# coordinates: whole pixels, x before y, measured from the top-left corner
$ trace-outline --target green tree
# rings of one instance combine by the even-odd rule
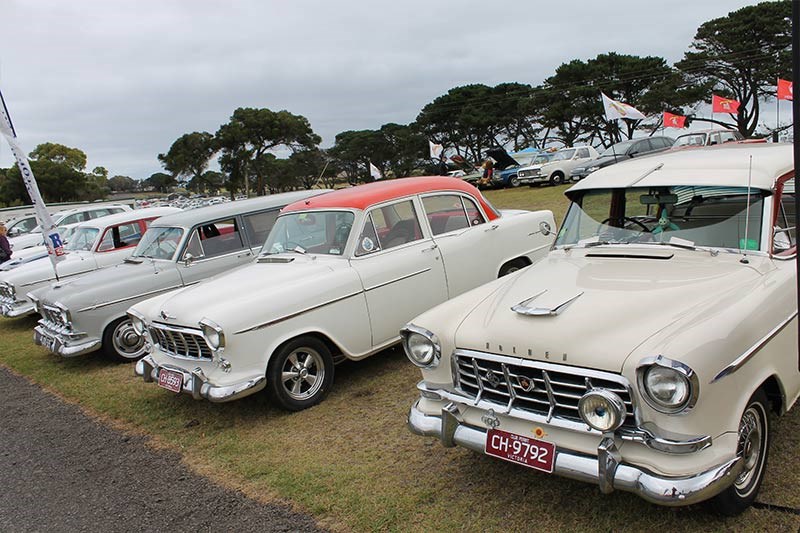
[[[328,153],[337,160],[337,165],[345,175],[348,183],[354,185],[360,182],[372,181],[369,172],[369,163],[373,162],[383,173],[385,165],[382,152],[385,148],[383,137],[379,131],[373,130],[364,130],[354,131],[350,130],[336,134],[334,146],[329,149]]]
[[[778,77],[791,78],[791,1],[785,0],[778,2],[766,2],[742,8],[727,15],[704,23],[699,27],[691,44],[683,59],[676,64],[691,84],[709,84],[717,95],[737,99],[740,103],[738,114],[730,115],[732,122],[722,120],[698,119],[738,129],[746,138],[752,136],[756,129],[760,118],[760,101],[767,96],[775,94],[775,84]],[[707,93],[706,100],[711,98]]]
[[[43,198],[45,202],[56,202],[93,199],[98,192],[86,182],[90,179],[84,172],[87,158],[84,152],[76,148],[72,148],[56,143],[44,143],[37,146],[29,155],[30,165]],[[22,181],[21,175],[17,166],[9,168],[7,178],[0,192],[2,201],[7,204],[21,203],[30,204],[30,199]]]
[[[95,200],[103,198],[109,193],[108,178],[108,170],[102,166],[98,166],[93,169],[91,173],[85,174],[85,179],[79,192],[80,199],[85,200]]]
[[[48,142],[38,145],[29,155],[29,159],[33,161],[48,162],[64,165],[69,168],[80,172],[84,171],[87,163],[87,157],[85,153],[79,149],[75,148],[71,148],[61,144]]]
[[[148,178],[144,180],[144,184],[155,189],[156,191],[164,193],[169,192],[177,183],[175,177],[169,174],[159,172],[153,174]]]
[[[108,179],[108,185],[111,191],[122,192],[128,192],[135,191],[138,187],[138,182],[129,176],[120,175],[116,175]]]
[[[218,149],[214,136],[207,132],[193,132],[181,136],[173,143],[167,153],[158,155],[158,159],[166,170],[178,179],[182,178],[191,183],[190,188],[204,193],[206,185],[202,177],[207,168],[212,157]]]

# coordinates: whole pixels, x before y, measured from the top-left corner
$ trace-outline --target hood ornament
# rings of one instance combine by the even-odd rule
[[[161,310],[160,315],[163,318],[161,319],[168,320],[177,318],[173,315],[171,315],[165,310]]]
[[[584,293],[580,292],[570,297],[560,301],[554,302],[554,304],[537,307],[530,306],[531,302],[547,292],[547,288],[531,297],[511,307],[511,310],[519,314],[527,316],[555,316],[560,314],[567,306],[573,302]]]

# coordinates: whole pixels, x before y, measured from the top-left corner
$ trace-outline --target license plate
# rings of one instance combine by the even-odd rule
[[[56,340],[55,338],[43,333],[39,333],[39,344],[53,353],[54,351]]]
[[[486,454],[548,473],[553,473],[556,446],[552,443],[496,429],[490,429],[487,434],[485,450]]]
[[[159,372],[158,383],[159,386],[173,392],[180,393],[182,388],[183,379],[183,375],[182,373],[162,368]]]

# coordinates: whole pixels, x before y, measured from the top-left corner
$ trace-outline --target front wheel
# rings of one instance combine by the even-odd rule
[[[520,181],[518,177],[518,175],[513,175],[509,180],[509,185],[512,189],[513,188],[519,187],[520,183]]]
[[[760,389],[750,398],[740,421],[738,436],[737,456],[741,457],[745,467],[731,486],[712,500],[712,504],[719,513],[728,516],[734,516],[739,514],[749,507],[754,501],[762,482],[766,468],[769,444],[769,430],[768,401],[764,391]]]
[[[105,330],[103,335],[102,344],[104,354],[113,361],[125,363],[135,362],[146,354],[146,348],[144,338],[135,331],[129,317],[125,316],[114,320]]]
[[[267,371],[268,390],[272,399],[285,409],[291,411],[299,411],[320,403],[327,395],[333,383],[334,371],[333,358],[327,346],[317,338],[304,335],[285,344],[272,356]]]

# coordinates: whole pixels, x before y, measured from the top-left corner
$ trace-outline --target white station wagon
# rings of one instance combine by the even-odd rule
[[[769,412],[785,413],[800,395],[794,215],[794,175],[792,145],[749,144],[661,154],[601,169],[566,192],[572,202],[550,255],[523,271],[486,285],[420,315],[403,330],[404,348],[411,361],[421,367],[420,398],[411,409],[408,422],[413,432],[541,471],[598,484],[602,492],[630,491],[661,505],[685,505],[712,498],[720,512],[735,515],[753,502],[764,475],[770,436]]]
[[[416,314],[481,284],[530,264],[544,255],[552,243],[553,216],[550,211],[498,213],[473,186],[450,177],[422,177],[382,181],[330,193],[286,206],[272,230],[256,262],[194,286],[141,302],[127,311],[136,329],[145,332],[153,351],[137,363],[136,373],[168,389],[219,402],[237,399],[266,387],[275,401],[288,410],[300,410],[320,402],[332,386],[335,360],[360,360],[399,342],[399,329]]]
[[[318,189],[272,195],[186,211],[163,217],[152,223],[130,257],[115,266],[90,273],[65,283],[58,283],[41,288],[31,294],[42,317],[34,332],[34,341],[62,357],[75,357],[101,348],[107,357],[120,362],[133,362],[145,354],[143,338],[133,330],[126,312],[131,305],[156,295],[189,285],[250,262],[259,251],[278,215],[280,209],[290,203],[327,192]]]
[[[12,270],[0,272],[0,315],[10,318],[36,313],[34,303],[27,294],[56,280],[56,271],[60,280],[66,280],[78,275],[122,262],[127,257],[131,255],[150,222],[158,217],[178,212],[180,208],[162,207],[128,211],[102,217],[82,223],[70,235],[69,240],[64,246],[65,254],[54,270],[49,258],[45,257],[23,264]]]

